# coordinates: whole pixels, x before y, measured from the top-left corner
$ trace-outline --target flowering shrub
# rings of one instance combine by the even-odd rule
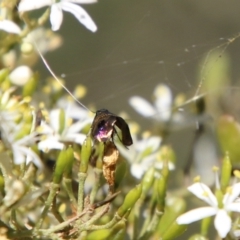
[[[34,61],[20,65],[18,60],[26,53],[41,57],[45,64],[43,54],[61,46],[61,37],[43,26],[49,19],[53,31],[58,31],[62,24],[64,12],[69,12],[90,31],[97,32],[97,26],[80,4],[96,3],[96,0],[26,0],[16,1],[2,0],[0,7],[0,29],[1,33],[0,58],[2,68],[0,72],[0,231],[1,239],[152,239],[175,239],[186,231],[188,224],[203,219],[203,228],[190,239],[207,239],[210,226],[209,217],[214,216],[214,226],[218,235],[222,238],[237,239],[239,235],[238,215],[231,214],[240,212],[238,195],[240,194],[239,172],[235,171],[232,178],[232,165],[230,158],[238,155],[238,150],[230,151],[225,142],[226,138],[238,143],[239,133],[238,123],[228,116],[222,117],[217,125],[219,138],[225,152],[229,150],[222,162],[221,174],[218,174],[218,168],[214,168],[213,178],[215,182],[214,192],[198,178],[187,190],[211,206],[198,208],[185,213],[186,207],[185,198],[188,194],[181,178],[176,172],[178,159],[172,147],[165,143],[166,136],[174,129],[186,126],[186,122],[199,120],[200,124],[198,134],[202,134],[205,117],[199,113],[197,117],[188,111],[184,112],[178,111],[180,105],[184,103],[178,96],[174,99],[170,88],[166,85],[160,84],[154,90],[154,105],[139,96],[132,96],[129,103],[136,111],[153,122],[159,130],[153,134],[149,131],[141,132],[137,123],[125,116],[114,114],[105,109],[92,112],[85,107],[76,103],[73,99],[63,92],[64,82],[56,77],[47,64],[52,77],[46,81],[38,81],[42,77],[33,70]],[[73,98],[85,96],[86,88],[81,85],[76,88]],[[39,8],[42,15],[35,19],[29,12]],[[193,143],[193,149],[202,148],[198,135]],[[171,186],[172,179],[177,179],[179,189],[173,190]],[[215,150],[209,149],[211,157],[216,160]],[[194,156],[199,159],[199,150]],[[233,135],[229,135],[233,128]]]

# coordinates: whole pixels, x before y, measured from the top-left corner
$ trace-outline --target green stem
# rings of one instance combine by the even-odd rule
[[[95,200],[97,194],[98,188],[99,190],[101,176],[102,172],[103,171],[97,168],[94,169],[95,177],[93,187],[90,194],[90,204],[93,204]]]
[[[132,238],[133,240],[137,240],[138,239],[139,229],[140,211],[142,207],[143,201],[138,201],[135,206],[134,209],[134,213],[133,228],[133,234]]]
[[[65,178],[64,176],[63,181],[63,185],[69,197],[72,204],[76,207],[77,205],[77,201],[74,195],[72,187],[72,180],[68,178]]]
[[[25,231],[8,231],[8,235],[7,235],[9,239],[24,239],[28,237],[33,236],[33,230],[27,230]]]
[[[79,215],[70,219],[59,224],[55,226],[50,228],[51,229],[43,229],[35,230],[36,235],[40,233],[41,234],[44,236],[48,236],[53,233],[61,230],[67,227],[73,222],[77,220],[83,216],[83,215],[87,213],[87,209],[86,211],[84,211]]]
[[[95,222],[106,213],[108,212],[109,207],[110,203],[108,203],[107,205],[106,203],[106,207],[105,205],[102,210],[101,210],[97,213],[89,220],[83,224],[79,226],[80,231],[83,230],[90,230],[92,226],[93,223]]]
[[[77,211],[78,215],[82,212],[84,205],[83,207],[84,203],[83,205],[84,201],[84,185],[87,175],[86,173],[80,173],[82,172],[78,173],[79,184],[78,191],[78,204]]]
[[[148,226],[144,234],[141,235],[139,239],[140,240],[148,239],[151,235],[156,229],[160,220],[163,215],[163,212],[160,212],[156,209],[154,213],[153,217]]]
[[[36,225],[36,229],[39,229],[42,225],[44,219],[47,214],[53,203],[53,201],[55,197],[57,194],[59,188],[59,184],[51,183],[50,187],[50,191],[48,197],[46,201],[45,206],[41,215],[41,216]]]
[[[10,227],[15,230],[17,230],[19,228],[19,224],[17,222],[16,215],[16,211],[15,210],[11,210],[11,220],[9,222]]]
[[[140,232],[141,233],[137,235],[139,236],[143,236],[147,229],[147,227],[148,227],[151,220],[151,218],[150,209],[148,209],[149,212],[147,218],[145,218],[145,220]]]
[[[116,214],[115,214],[112,220],[106,224],[102,225],[92,225],[86,224],[89,226],[86,226],[86,230],[94,230],[107,229],[113,227],[121,218]]]
[[[52,208],[52,212],[55,217],[60,223],[64,222],[64,220],[60,213],[59,212],[57,208],[56,199],[56,195],[53,201]]]
[[[26,170],[26,163],[24,162],[20,164],[20,176],[19,174],[20,179],[22,179]]]

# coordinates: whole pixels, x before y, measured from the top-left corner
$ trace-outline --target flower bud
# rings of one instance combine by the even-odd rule
[[[99,142],[96,146],[96,150],[95,154],[96,158],[96,168],[101,170],[102,171],[103,162],[104,148],[104,144],[103,142]]]
[[[195,234],[188,239],[190,240],[207,240],[209,239],[204,236],[199,234]]]
[[[166,205],[164,213],[158,225],[158,231],[161,237],[162,236],[167,236],[172,232],[171,228],[177,217],[184,212],[186,208],[186,204],[184,200],[181,198],[170,198],[166,203]],[[174,239],[174,236],[173,238],[169,237],[164,239]],[[186,228],[185,224],[180,226],[185,226],[183,229],[187,229]],[[180,232],[182,228],[179,228],[179,229]],[[178,228],[176,226],[173,228]],[[176,224],[175,222],[174,226]]]
[[[58,130],[59,134],[63,134],[62,133],[65,128],[65,113],[63,109],[60,109],[59,112],[58,120],[59,122],[59,126]]]
[[[172,148],[169,146],[162,146],[160,149],[159,154],[157,156],[156,168],[161,169],[163,168],[164,162],[165,161],[167,161],[168,165],[168,169],[170,170],[174,170],[175,168],[176,157],[174,152]]]
[[[144,176],[141,185],[142,183],[142,192],[141,197],[143,200],[146,196],[149,190],[153,185],[154,177],[155,170],[154,167],[151,167],[145,174]]]
[[[83,144],[82,143],[81,155],[79,172],[86,173],[88,169],[88,165],[89,161],[91,155],[92,145],[91,137],[88,135],[85,140]]]
[[[240,125],[232,116],[228,115],[223,115],[223,116],[219,118],[219,120],[217,124],[217,133],[219,142],[222,152],[228,152],[230,159],[232,164],[239,164],[240,160],[240,150],[239,146],[240,142]]]
[[[33,75],[23,87],[22,94],[24,97],[27,96],[32,96],[32,95],[35,91],[39,77],[39,75],[40,74],[37,73],[33,74]]]
[[[157,191],[158,207],[157,205],[158,211],[159,211],[163,212],[165,207],[165,200],[167,188],[167,184],[169,172],[168,167],[168,163],[169,162],[165,161],[162,169],[160,178],[157,181]]]
[[[228,153],[226,153],[223,159],[222,169],[221,174],[221,189],[223,190],[227,189],[226,188],[229,184],[229,183],[231,176],[232,167],[230,159]]]
[[[24,124],[21,129],[21,131],[20,129],[16,135],[15,134],[15,139],[13,140],[18,140],[25,137],[30,134],[31,129],[32,129],[31,125],[28,124]]]
[[[141,195],[142,190],[142,186],[143,185],[139,184],[128,193],[125,198],[123,203],[119,208],[117,211],[117,214],[121,217],[122,217],[127,213],[129,209],[132,209],[136,202],[139,198]]]
[[[187,225],[178,225],[175,220],[166,232],[161,235],[161,239],[164,240],[174,239],[179,236],[185,231],[186,231],[187,227]]]
[[[115,188],[117,189],[121,183],[122,181],[125,177],[127,169],[127,164],[126,160],[120,158],[120,160],[118,164],[117,164],[115,176]]]
[[[109,238],[111,234],[111,229],[99,229],[101,230],[97,230],[92,232],[88,234],[86,239],[89,240],[97,240],[95,239],[102,240],[109,239]]]
[[[116,240],[120,240],[124,239],[126,230],[126,225],[124,221],[122,220],[121,220],[115,224],[112,228],[106,229],[97,230],[92,232],[87,235],[87,240],[103,240],[107,239]]]
[[[6,78],[9,74],[9,69],[7,68],[3,68],[5,69],[1,69],[0,72],[0,83],[2,83]]]
[[[66,150],[67,156],[66,160],[67,160],[65,164],[65,168],[64,175],[65,177],[70,179],[71,178],[72,168],[74,160],[74,154],[73,149],[74,148],[70,147]]]
[[[66,173],[67,176],[69,176],[71,171],[74,158],[73,155],[73,151],[71,147],[70,148],[62,150],[61,151],[59,154],[56,164],[56,166],[54,172],[53,181],[55,184],[59,184],[62,178],[63,173]]]
[[[32,69],[25,65],[22,65],[17,67],[9,74],[9,78],[12,84],[19,86],[24,86],[29,80],[32,76],[33,74]]]

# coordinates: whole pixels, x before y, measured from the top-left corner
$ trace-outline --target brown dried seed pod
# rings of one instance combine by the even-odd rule
[[[111,190],[113,188],[115,180],[115,172],[117,161],[119,156],[119,152],[114,143],[109,141],[105,146],[104,152],[103,163],[103,173],[104,177],[109,185]]]

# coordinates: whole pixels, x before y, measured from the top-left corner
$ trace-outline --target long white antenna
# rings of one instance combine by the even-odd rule
[[[54,78],[68,94],[80,105],[85,109],[91,112],[93,112],[89,109],[75,97],[67,87],[60,81],[51,68],[44,57],[34,40],[33,41],[33,42],[37,51],[43,62],[46,67],[51,74]]]

